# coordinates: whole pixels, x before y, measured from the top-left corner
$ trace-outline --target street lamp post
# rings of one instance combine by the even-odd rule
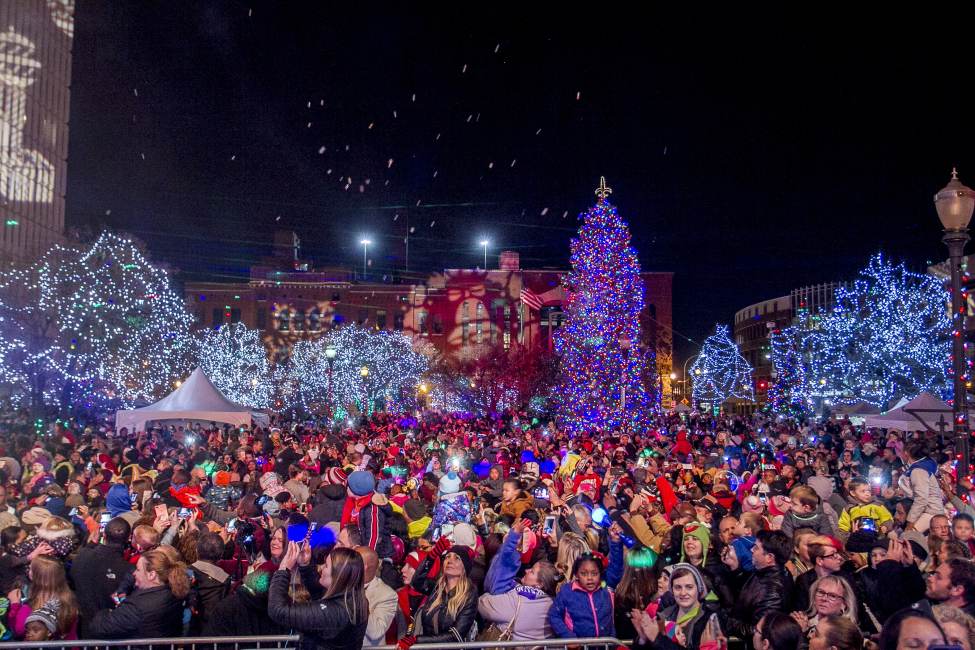
[[[370,239],[364,237],[360,242],[363,246],[364,257],[363,260],[363,280],[367,279],[366,278],[367,272],[367,252],[368,246],[372,243]]]
[[[368,382],[369,370],[367,366],[362,366],[360,370],[360,375],[363,381],[363,387],[365,391],[364,404],[365,415],[368,417],[370,410],[370,399],[368,387]]]
[[[487,251],[490,241],[486,239],[482,239],[479,243],[483,247],[484,257],[484,264],[483,268],[486,272],[487,268]]]
[[[330,426],[333,420],[333,412],[332,408],[333,396],[333,365],[337,352],[336,348],[331,345],[328,345],[325,350],[325,354],[328,364],[328,380],[327,407],[327,415]]]
[[[961,266],[965,245],[969,240],[968,226],[975,208],[975,192],[958,181],[957,171],[953,169],[951,181],[935,195],[934,200],[938,215],[944,229],[943,242],[948,246],[951,281],[952,335],[953,401],[954,429],[956,440],[956,453],[961,453],[961,462],[957,473],[959,479],[968,476],[971,461],[967,415],[967,405],[965,379],[967,362],[964,346],[964,318],[967,307],[962,301],[961,278]]]
[[[626,395],[628,379],[628,373],[629,351],[633,343],[627,334],[622,334],[618,340],[623,353],[624,361],[621,377],[621,405],[620,403],[621,416],[623,419],[625,430],[628,419],[626,412]]]

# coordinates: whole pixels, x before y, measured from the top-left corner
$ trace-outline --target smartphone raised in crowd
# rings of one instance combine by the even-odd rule
[[[552,515],[548,515],[544,520],[542,531],[543,535],[550,535],[554,533],[555,529],[556,517]]]

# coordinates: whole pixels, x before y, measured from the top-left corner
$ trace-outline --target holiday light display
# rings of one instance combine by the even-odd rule
[[[336,416],[353,408],[361,412],[370,412],[377,408],[396,409],[405,402],[414,400],[421,376],[429,368],[426,357],[414,350],[412,340],[401,332],[387,331],[376,331],[353,325],[331,331],[327,336],[314,340],[296,342],[282,376],[285,383],[290,384],[291,407],[314,412],[330,412]],[[330,346],[336,351],[330,367],[326,351]]]
[[[171,289],[166,271],[152,265],[131,241],[104,232],[92,246],[85,248],[54,246],[35,264],[0,274],[0,336],[6,343],[5,364],[17,364],[2,373],[24,378],[32,405],[47,404],[67,408],[72,406],[86,408],[126,406],[159,398],[188,367],[190,317],[180,295]]]
[[[753,370],[740,353],[737,345],[730,339],[728,326],[716,325],[714,334],[706,338],[699,354],[692,365],[690,370],[693,381],[692,398],[695,404],[706,402],[715,407],[731,398],[754,401]]]
[[[863,401],[884,408],[893,398],[901,396],[911,398],[926,390],[947,398],[950,393],[950,348],[951,326],[947,304],[949,294],[939,279],[908,271],[903,264],[893,265],[877,254],[851,286],[837,289],[834,309],[826,315],[800,314],[801,320],[773,338],[772,359],[783,385],[776,390],[795,404],[803,400],[810,408],[818,401],[833,404],[852,404]]]
[[[642,334],[639,316],[644,307],[644,289],[636,252],[631,247],[628,227],[607,199],[610,189],[603,183],[597,192],[598,200],[595,206],[579,216],[582,222],[578,236],[571,241],[571,272],[564,278],[566,322],[556,333],[555,346],[561,362],[561,384],[556,392],[557,408],[563,424],[571,431],[616,429],[632,427],[638,430],[645,428],[658,401],[651,396],[648,386],[656,386],[653,369],[640,343]]]
[[[194,339],[194,345],[197,361],[213,384],[231,401],[257,409],[263,409],[271,406],[275,390],[271,366],[268,361],[267,352],[258,330],[250,329],[241,323],[223,324],[219,329],[205,329],[200,331]]]

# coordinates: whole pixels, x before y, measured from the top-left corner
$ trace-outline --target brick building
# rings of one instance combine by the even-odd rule
[[[195,315],[199,327],[215,327],[236,321],[261,331],[273,361],[285,360],[298,340],[316,338],[333,327],[352,322],[372,328],[402,331],[427,340],[441,353],[452,356],[469,346],[482,344],[540,346],[552,349],[554,333],[563,323],[561,276],[565,271],[521,269],[517,252],[502,251],[497,269],[449,269],[432,274],[421,283],[395,284],[356,280],[352,269],[336,267],[313,268],[298,257],[298,239],[291,233],[278,233],[275,238],[276,255],[251,268],[248,282],[231,283],[195,282],[185,284],[188,309]],[[646,344],[656,350],[665,404],[669,405],[670,396],[672,301],[672,272],[643,273],[647,307],[641,318]]]

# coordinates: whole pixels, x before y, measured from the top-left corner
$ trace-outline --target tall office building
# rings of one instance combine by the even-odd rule
[[[52,244],[63,240],[68,140],[69,95],[74,18],[74,0],[2,0],[0,4],[0,269],[10,264],[32,261]]]

